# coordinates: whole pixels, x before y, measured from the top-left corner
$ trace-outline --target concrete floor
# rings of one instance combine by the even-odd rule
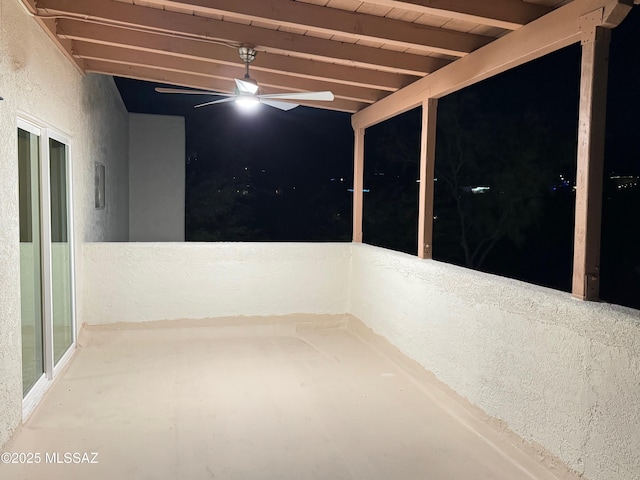
[[[577,478],[525,446],[448,389],[357,321],[343,317],[292,316],[276,318],[241,318],[211,321],[182,321],[83,327],[77,354],[35,412],[2,451],[41,453],[41,463],[28,465],[0,465],[0,478],[16,480],[62,479],[245,480],[263,479],[464,480],[566,479]],[[47,463],[65,461],[65,453],[89,454],[75,459],[97,463]]]

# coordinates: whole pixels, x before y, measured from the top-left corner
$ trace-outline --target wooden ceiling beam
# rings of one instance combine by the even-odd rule
[[[601,19],[599,24],[611,28],[622,20],[630,8],[631,0],[575,0],[496,40],[482,49],[443,68],[386,97],[380,101],[359,112],[352,117],[353,129],[366,128],[418,106],[426,99],[441,97],[580,41],[583,26],[580,18],[590,13]]]
[[[75,41],[73,49],[75,55],[85,60],[95,60],[126,65],[139,66],[184,73],[189,73],[226,81],[228,86],[232,88],[234,84],[233,78],[243,78],[245,67],[220,64],[150,52],[92,43]],[[258,82],[261,87],[270,87],[285,92],[294,91],[298,92],[331,90],[336,97],[363,103],[372,103],[386,96],[388,92],[354,86],[294,77],[268,72],[252,72],[252,77]]]
[[[493,38],[479,35],[423,25],[388,18],[288,0],[148,0],[147,3],[167,7],[179,7],[202,13],[229,16],[244,20],[262,22],[277,26],[283,26],[332,35],[348,36],[356,39],[372,41],[407,48],[455,56],[463,56],[489,43]]]
[[[36,0],[20,0],[28,12],[35,15],[37,13]]]
[[[548,13],[551,9],[545,6],[516,0],[493,0],[489,1],[467,0],[367,0],[367,3],[394,8],[459,20],[510,30],[514,30]]]
[[[322,61],[422,76],[432,72],[450,62],[444,59],[411,54],[284,32],[236,23],[113,1],[97,0],[38,0],[37,6],[39,15],[64,15],[99,22],[208,39],[213,39],[239,44],[250,44],[261,50],[273,53],[300,55]]]
[[[59,37],[153,52],[159,52],[169,55],[231,65],[242,65],[236,49],[205,40],[182,38],[159,33],[153,33],[68,19],[59,19],[57,23],[57,33]],[[292,57],[288,57],[261,52],[251,64],[251,69],[255,71],[265,71],[312,79],[389,91],[394,91],[416,80],[417,77],[319,62]]]
[[[63,54],[81,74],[85,74],[84,65],[82,59],[74,58],[71,52],[71,42],[65,40],[60,38],[56,35],[56,20],[51,18],[41,18],[37,16],[38,12],[36,2],[35,0],[20,0],[27,11],[33,16],[41,27],[50,38],[58,47]]]
[[[110,75],[172,85],[181,85],[198,89],[212,90],[225,93],[232,93],[229,82],[209,77],[156,69],[152,67],[135,66],[96,60],[86,60],[85,65],[88,72]],[[337,99],[332,102],[295,102],[301,105],[352,113],[364,108],[367,104],[341,99]],[[194,100],[194,105],[204,102],[203,96],[196,96]],[[265,88],[265,93],[282,93],[274,89]]]

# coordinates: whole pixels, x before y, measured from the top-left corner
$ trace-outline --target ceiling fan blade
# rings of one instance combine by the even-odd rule
[[[235,79],[234,79],[236,84],[239,91],[239,92],[243,93],[256,94],[259,88],[257,85],[251,82],[245,80]]]
[[[298,104],[267,99],[261,98],[260,102],[266,105],[285,111],[287,111],[299,106]]]
[[[188,89],[172,88],[156,87],[155,91],[160,93],[179,94],[184,94],[207,95],[213,95],[229,97],[234,95],[229,94],[210,91],[202,90],[194,90]]]
[[[194,108],[197,108],[205,106],[214,105],[212,104],[226,103],[234,101],[236,99],[232,96],[227,96],[229,97],[225,98],[200,104],[194,106]]]
[[[328,91],[323,91],[319,92],[309,92],[289,93],[275,94],[257,95],[261,99],[279,99],[286,100],[284,99],[298,100],[321,101],[330,101],[334,100],[334,96],[332,92]]]

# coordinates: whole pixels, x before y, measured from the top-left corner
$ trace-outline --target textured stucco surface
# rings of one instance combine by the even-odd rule
[[[590,480],[632,480],[640,475],[640,312],[611,305],[576,301],[564,293],[366,245],[348,244],[282,244],[86,243],[83,247],[85,271],[84,276],[85,322],[90,324],[245,315],[281,315],[293,313],[351,313],[467,399],[532,444],[538,445]]]
[[[22,386],[21,381],[20,294],[19,269],[20,261],[16,121],[18,114],[25,114],[56,129],[70,138],[75,206],[74,214],[76,249],[82,240],[126,240],[128,236],[128,117],[112,78],[93,75],[81,76],[16,0],[0,0],[0,96],[5,98],[0,103],[0,445],[4,444],[21,419]],[[96,161],[105,163],[108,173],[108,194],[114,201],[106,210],[93,210],[93,166]]]
[[[132,113],[129,118],[129,147],[130,225],[129,240],[137,242],[178,242],[185,240],[185,121],[183,117],[140,114]]]
[[[354,319],[344,315],[293,315],[274,317],[244,317],[88,326],[83,329],[77,356],[35,412],[5,448],[10,452],[56,452],[61,450],[97,453],[97,464],[0,464],[0,478],[15,480],[210,480],[575,480],[579,477],[548,465],[520,443],[514,445],[508,435],[440,382]]]
[[[117,322],[137,322],[167,319],[221,317],[239,315],[282,315],[294,313],[338,314],[347,312],[350,244],[256,243],[88,243],[84,245],[85,268],[83,297],[85,301],[83,323],[98,324]]]
[[[365,245],[353,245],[349,311],[437,376],[441,380],[492,416],[502,420],[527,441],[540,444],[590,480],[630,480],[640,478],[640,317],[638,311],[615,306],[574,300],[568,294],[511,280]]]

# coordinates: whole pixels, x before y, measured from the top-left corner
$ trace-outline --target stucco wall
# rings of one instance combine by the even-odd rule
[[[76,226],[79,230],[77,239],[88,242],[103,241],[127,241],[129,237],[129,166],[128,157],[129,151],[128,113],[112,78],[104,75],[88,74],[80,79],[81,108],[73,116],[77,123],[71,132],[74,137],[74,147],[80,148],[80,152],[73,152],[74,158],[75,218]],[[105,166],[105,209],[95,209],[95,162]]]
[[[82,240],[104,241],[128,239],[128,116],[116,88],[111,78],[94,75],[81,76],[16,0],[0,0],[0,96],[5,98],[0,103],[0,446],[4,444],[21,419],[22,387],[21,378],[20,289],[19,275],[20,255],[18,202],[17,115],[23,112],[55,128],[70,137],[75,207],[74,213],[76,249]],[[93,166],[96,161],[105,163],[110,178],[106,187],[112,202],[102,211],[93,209]]]
[[[130,241],[150,242],[157,241],[174,242],[185,241],[185,121],[183,117],[140,114],[132,114],[130,116],[130,140],[129,147],[130,169]]]
[[[92,324],[238,315],[277,315],[297,312],[318,313],[351,313],[435,374],[441,380],[527,440],[542,447],[591,480],[628,480],[640,478],[640,341],[640,311],[604,304],[577,301],[561,292],[366,245],[337,244],[147,243],[130,244],[85,243],[85,321]]]
[[[317,244],[289,243],[133,243],[124,244],[88,243],[84,245],[85,268],[84,297],[86,302],[84,321],[90,324],[117,322],[135,322],[167,319],[220,317],[238,315],[283,315],[292,313],[337,314],[347,313],[350,245],[337,243]]]
[[[540,444],[591,480],[630,480],[640,478],[640,325],[640,312],[611,305],[577,301],[565,293],[370,246],[353,244],[349,311],[436,375],[441,380],[492,416],[499,418],[527,441]]]

